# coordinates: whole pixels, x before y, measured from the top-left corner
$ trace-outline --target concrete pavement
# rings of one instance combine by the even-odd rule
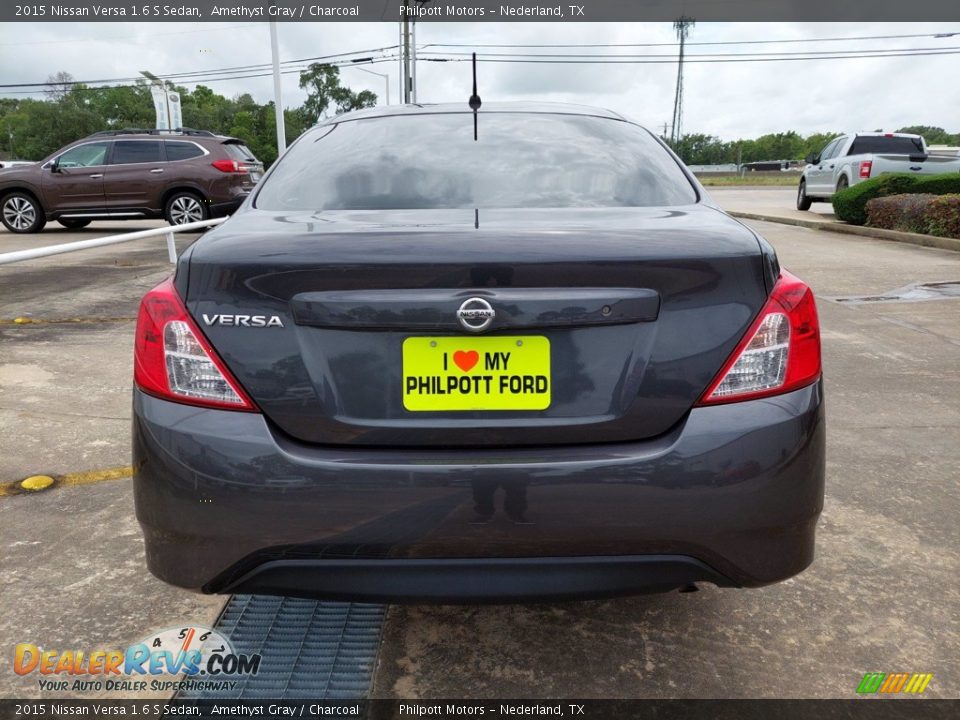
[[[960,679],[952,668],[960,651],[960,591],[956,582],[960,561],[956,529],[960,514],[957,475],[960,457],[960,301],[851,306],[829,302],[831,296],[878,293],[914,282],[960,279],[960,259],[955,253],[847,237],[769,223],[752,223],[777,249],[784,266],[810,282],[818,296],[823,333],[828,432],[827,493],[814,566],[789,582],[757,590],[722,590],[705,585],[700,592],[572,604],[489,607],[390,607],[375,693],[389,697],[532,697],[851,698],[863,673],[898,668],[935,673],[927,694],[937,697],[960,697]]]
[[[803,220],[835,221],[832,205],[828,203],[814,203],[809,211],[804,212],[796,210],[796,187],[771,186],[748,186],[728,187],[717,186],[705,188],[713,200],[728,212],[744,212]]]
[[[171,271],[162,237],[20,263],[0,268],[0,483],[36,474],[57,474],[129,466],[130,398],[133,332],[135,314],[140,296]],[[166,586],[145,571],[142,540],[133,511],[131,485],[128,478],[0,499],[0,584],[4,585],[0,630],[0,697],[75,696],[70,693],[40,693],[36,677],[20,678],[12,670],[13,647],[18,643],[34,643],[50,649],[120,649],[144,638],[148,633],[184,623],[211,625],[225,599],[194,595]],[[14,236],[0,230],[0,252],[162,226],[149,222],[97,223],[82,231],[67,231],[56,225],[38,235]],[[9,324],[17,316],[39,321],[25,326]],[[197,236],[178,238],[181,249]],[[102,697],[117,697],[118,693],[102,692]],[[65,318],[83,323],[61,323]]]

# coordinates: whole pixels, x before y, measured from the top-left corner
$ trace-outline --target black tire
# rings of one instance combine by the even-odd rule
[[[805,184],[805,180],[801,179],[799,185],[796,206],[799,211],[808,211],[812,204],[812,200],[806,195]]]
[[[164,215],[168,223],[172,225],[179,225],[208,219],[209,211],[206,201],[197,194],[186,191],[179,191],[172,194],[168,199],[165,206]]]
[[[90,224],[91,220],[78,218],[63,218],[56,221],[67,229],[82,229]]]
[[[849,182],[846,176],[841,176],[837,182],[836,191],[839,192],[846,190],[849,186]]]
[[[23,234],[40,232],[47,222],[42,208],[37,200],[32,195],[22,192],[13,192],[3,196],[0,202],[0,219],[5,227],[11,232]]]

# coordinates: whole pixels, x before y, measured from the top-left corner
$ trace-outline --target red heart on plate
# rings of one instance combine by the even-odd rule
[[[462,371],[467,372],[471,370],[477,363],[479,359],[479,353],[474,350],[466,351],[458,350],[453,355],[453,359],[456,364]]]

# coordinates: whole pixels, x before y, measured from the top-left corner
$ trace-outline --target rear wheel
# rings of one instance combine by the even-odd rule
[[[80,229],[90,225],[91,220],[87,219],[71,218],[63,218],[56,221],[67,229]]]
[[[36,199],[31,195],[21,192],[15,192],[4,196],[0,209],[0,218],[7,229],[15,233],[37,233],[44,227],[46,220],[43,211]]]
[[[837,182],[836,191],[839,192],[846,190],[849,186],[849,182],[846,176],[841,176]]]
[[[798,210],[803,211],[809,210],[812,204],[812,200],[806,195],[805,180],[801,179],[798,190],[796,206]]]
[[[208,211],[207,206],[203,199],[196,194],[184,191],[175,193],[167,201],[165,208],[165,217],[170,225],[181,225],[208,219]]]

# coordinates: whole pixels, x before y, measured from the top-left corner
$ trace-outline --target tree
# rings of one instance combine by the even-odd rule
[[[335,106],[337,114],[357,109],[375,106],[377,99],[377,94],[366,90],[357,93],[341,85],[339,67],[327,64],[313,63],[300,73],[299,88],[308,90],[308,95],[303,107],[311,121],[315,123],[326,116],[331,104]]]
[[[152,127],[155,120],[155,114],[149,89],[145,82],[134,86],[85,88],[77,93],[77,102],[88,108],[104,120],[104,126],[111,128],[138,127]]]
[[[960,133],[956,134],[950,134],[941,127],[917,125],[901,128],[895,132],[910,134],[917,134],[923,136],[928,144],[942,144],[949,145],[960,144]]]
[[[731,161],[729,157],[730,149],[728,144],[713,136],[702,134],[687,134],[674,144],[673,150],[687,163],[695,165],[720,164]]]
[[[48,75],[47,82],[49,86],[45,92],[52,100],[57,101],[62,100],[70,91],[73,86],[74,77],[68,72],[64,71],[60,71],[52,75]]]
[[[816,154],[821,152],[830,141],[842,134],[839,132],[825,132],[823,133],[815,133],[807,136],[804,140],[803,158],[812,153]]]

